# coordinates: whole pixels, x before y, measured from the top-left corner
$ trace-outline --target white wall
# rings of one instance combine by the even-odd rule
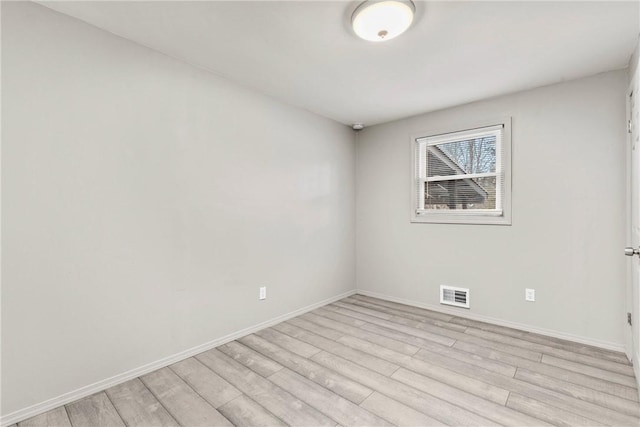
[[[2,411],[4,415],[344,292],[354,288],[354,195],[355,151],[352,131],[344,126],[248,91],[203,71],[34,4],[2,2],[2,238]],[[258,286],[268,285],[268,300],[258,302]]]
[[[471,313],[615,345],[623,345],[626,260],[622,253],[626,238],[625,109],[626,69],[440,111],[365,129],[357,136],[356,209],[357,284],[359,289],[425,304],[438,304],[439,284],[469,287],[471,291]],[[432,128],[442,128],[505,116],[513,116],[513,226],[424,224],[410,223],[411,153],[409,136]],[[528,287],[536,289],[536,303],[525,303],[523,290]]]

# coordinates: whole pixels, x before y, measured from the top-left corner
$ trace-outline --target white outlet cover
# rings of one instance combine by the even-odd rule
[[[259,299],[262,300],[266,299],[266,287],[260,287],[259,292]]]
[[[525,289],[525,300],[528,301],[534,302],[535,300],[535,289],[527,289],[529,288]]]

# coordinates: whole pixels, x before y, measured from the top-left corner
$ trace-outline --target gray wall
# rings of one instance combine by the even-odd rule
[[[219,79],[210,74],[34,4],[2,2],[2,230],[2,410],[4,415],[300,308],[354,288],[354,190],[355,153],[353,133],[347,127],[291,107]],[[258,286],[268,285],[268,300],[258,301]]]
[[[359,289],[426,304],[439,304],[439,284],[471,288],[471,313],[621,346],[623,342],[626,260],[622,253],[626,238],[625,107],[626,69],[427,114],[365,129],[357,135],[356,210],[357,281]],[[513,226],[414,224],[409,222],[411,166],[410,135],[434,128],[442,128],[504,116],[513,116]],[[524,302],[524,291],[527,287],[536,289],[536,303]]]
[[[629,62],[629,71],[628,75],[629,81],[631,81],[636,73],[638,68],[638,64],[640,59],[640,44],[637,44],[636,46]]]

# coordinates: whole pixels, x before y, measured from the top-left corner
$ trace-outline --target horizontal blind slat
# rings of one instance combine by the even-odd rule
[[[446,141],[458,141],[477,138],[492,132],[501,132],[505,127],[501,124],[499,125],[489,126],[480,128],[472,129],[449,133],[440,134],[417,138],[415,142],[421,143],[425,143],[428,145],[434,145]]]

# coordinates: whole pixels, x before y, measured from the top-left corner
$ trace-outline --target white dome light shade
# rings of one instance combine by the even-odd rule
[[[412,1],[392,0],[385,0],[383,1],[366,1],[359,6],[355,11],[352,17],[352,23],[354,31],[358,36],[365,40],[377,42],[390,40],[405,32],[410,26],[413,20],[415,7]]]

